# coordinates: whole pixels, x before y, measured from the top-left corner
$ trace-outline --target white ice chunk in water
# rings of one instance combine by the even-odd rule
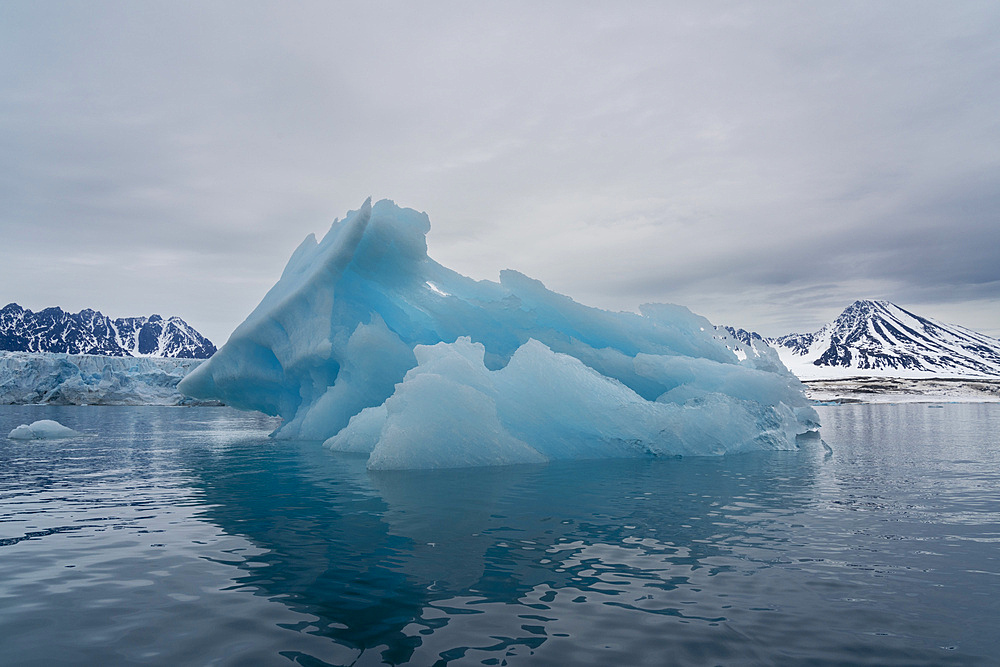
[[[79,436],[82,435],[80,432],[65,426],[54,420],[45,419],[36,421],[30,424],[23,424],[13,429],[7,436],[9,439],[20,440],[57,439]]]
[[[660,304],[643,306],[641,314],[612,312],[584,306],[515,271],[502,271],[499,282],[472,280],[428,258],[425,236],[431,226],[426,215],[384,200],[348,214],[320,242],[310,235],[296,250],[277,284],[216,354],[183,380],[179,387],[185,394],[284,417],[277,438],[323,440],[330,449],[365,454],[372,469],[401,469],[497,465],[567,459],[678,455],[714,455],[756,449],[795,449],[795,435],[815,427],[818,422],[799,381],[784,368],[770,347],[733,353],[738,341],[684,307]]]

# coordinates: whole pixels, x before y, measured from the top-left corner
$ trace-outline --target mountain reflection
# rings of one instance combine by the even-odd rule
[[[533,650],[558,633],[553,600],[624,608],[712,623],[724,621],[724,612],[711,606],[674,604],[666,593],[697,591],[698,582],[756,559],[779,559],[788,519],[807,498],[823,453],[815,438],[797,452],[758,453],[722,458],[597,461],[458,470],[369,473],[361,458],[332,454],[313,442],[242,442],[192,454],[191,468],[205,507],[201,516],[230,534],[244,535],[262,550],[258,555],[235,559],[234,587],[247,589],[315,618],[295,629],[327,637],[356,651],[375,651],[383,661],[395,664],[419,657],[421,663],[459,658],[475,648],[491,651]],[[498,605],[509,606],[512,620],[480,618]]]

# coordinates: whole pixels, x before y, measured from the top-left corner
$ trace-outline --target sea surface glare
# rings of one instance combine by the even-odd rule
[[[0,440],[0,665],[106,664],[199,665],[368,665],[387,664],[552,665],[943,665],[996,664],[1000,637],[1000,404],[821,406],[822,438],[802,438],[800,451],[675,459],[574,462],[446,471],[369,473],[364,458],[330,452],[317,443],[268,439],[276,420],[223,408],[0,406],[0,434],[40,419],[52,419],[91,436],[49,441]]]

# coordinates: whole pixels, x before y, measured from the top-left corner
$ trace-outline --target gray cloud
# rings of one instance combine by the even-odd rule
[[[0,299],[30,306],[97,307],[113,315],[159,312],[181,315],[219,341],[253,308],[300,240],[372,195],[429,212],[431,256],[463,273],[494,280],[500,268],[516,268],[588,304],[633,309],[645,301],[677,301],[714,319],[774,333],[815,328],[857,297],[881,297],[1000,336],[999,158],[1000,54],[995,46],[1000,10],[992,3],[693,4],[512,3],[472,7],[462,3],[5,3],[0,7]]]

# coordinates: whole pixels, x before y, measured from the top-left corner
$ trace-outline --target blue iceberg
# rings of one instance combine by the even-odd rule
[[[372,206],[370,200],[335,224],[320,242],[311,234],[293,254],[280,279],[216,355],[190,373],[178,386],[186,394],[284,418],[276,438],[322,440],[329,449],[363,453],[372,469],[448,468],[575,459],[720,454],[763,449],[795,449],[795,436],[819,425],[799,381],[785,369],[771,348],[746,346],[683,307],[661,304],[642,306],[641,313],[613,312],[584,306],[515,271],[502,271],[499,282],[473,280],[435,262],[427,255],[428,216],[383,199]]]

